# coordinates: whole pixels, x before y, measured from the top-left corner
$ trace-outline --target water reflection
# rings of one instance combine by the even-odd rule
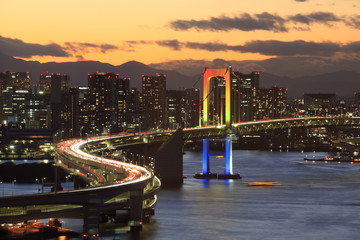
[[[216,179],[206,180],[192,178],[194,172],[202,170],[202,154],[198,152],[188,152],[184,156],[184,173],[187,177],[184,181],[184,185],[178,189],[163,189],[159,191],[155,214],[149,224],[145,224],[142,232],[135,234],[115,228],[106,232],[100,239],[250,239],[293,239],[297,240],[310,239],[325,239],[330,240],[358,238],[358,220],[356,216],[360,215],[358,186],[360,179],[360,164],[336,165],[315,164],[307,165],[297,164],[296,161],[302,161],[305,155],[325,156],[325,153],[271,152],[254,151],[234,151],[233,156],[234,172],[240,172],[243,179],[239,180],[220,180]],[[280,182],[281,185],[273,187],[248,187],[245,182],[265,182],[267,181]],[[66,219],[66,227],[76,231],[82,231],[82,220]],[[224,161],[214,160],[211,164],[211,171],[215,173],[222,173],[224,169]]]

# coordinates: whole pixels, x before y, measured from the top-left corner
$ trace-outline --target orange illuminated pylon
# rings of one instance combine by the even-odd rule
[[[210,92],[210,81],[212,77],[221,77],[225,79],[225,122],[227,127],[231,127],[231,77],[230,79],[231,73],[231,68],[229,67],[227,68],[214,69],[210,68],[204,68],[203,81],[203,125],[205,126],[209,125],[208,115],[209,113],[209,100],[208,96]]]

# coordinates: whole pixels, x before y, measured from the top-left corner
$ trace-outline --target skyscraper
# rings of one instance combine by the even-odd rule
[[[166,128],[167,123],[166,120],[166,75],[158,74],[154,76],[148,76],[142,75],[142,86],[143,102],[144,118],[145,116],[144,123],[142,129],[161,129]]]
[[[63,95],[62,104],[62,114],[64,134],[64,137],[68,137],[70,138],[75,137],[79,137],[80,135],[80,114],[79,93],[79,89],[76,87],[70,87],[68,92],[67,92]]]
[[[122,117],[122,112],[126,111],[126,105],[125,100],[129,90],[129,79],[121,79],[118,74],[110,73],[104,73],[96,72],[96,73],[88,75],[89,97],[89,117],[91,128],[91,132],[98,135],[104,133],[110,133],[110,131],[121,131]]]
[[[70,78],[69,76],[65,74],[55,73],[47,73],[45,74],[41,74],[40,77],[40,81],[39,85],[40,91],[51,94],[51,102],[54,103],[60,103],[61,101],[61,94],[66,93],[68,90],[70,82]]]
[[[47,73],[45,74],[41,74],[40,77],[39,89],[46,94],[50,94],[51,116],[51,127],[55,129],[59,129],[64,128],[64,122],[62,118],[63,114],[62,113],[63,109],[62,108],[62,101],[63,97],[68,91],[70,79],[69,75],[57,73]]]
[[[7,122],[12,122],[18,124],[24,124],[25,114],[25,95],[32,92],[32,81],[29,72],[2,72],[0,75],[0,119],[2,123]]]
[[[166,93],[166,99],[167,115],[166,113],[167,118],[168,128],[173,129],[183,128],[185,126],[186,116],[186,106],[185,91],[181,90],[167,90]]]
[[[256,113],[257,117],[258,120],[265,119],[274,119],[286,117],[285,115],[286,111],[287,92],[287,88],[277,87],[275,86],[269,89],[260,89],[259,94],[259,106]]]
[[[79,129],[80,127],[79,133],[81,137],[86,137],[86,134],[90,132],[91,127],[90,126],[89,107],[89,87],[80,87],[78,88],[79,96]]]
[[[259,72],[253,72],[249,74],[245,74],[238,72],[233,72],[231,81],[232,83],[232,121],[235,122],[253,121],[256,120],[256,115],[255,113],[258,107],[257,97],[259,89]]]
[[[185,127],[194,127],[199,126],[200,106],[200,89],[196,88],[188,88],[190,89],[185,89],[185,100],[186,108],[185,113],[186,111],[185,123]]]
[[[142,97],[140,93],[136,88],[132,88],[129,93],[126,99],[126,112],[124,113],[125,119],[125,125],[122,130],[125,131],[133,132],[142,131],[142,125],[144,121],[144,116],[142,108]]]

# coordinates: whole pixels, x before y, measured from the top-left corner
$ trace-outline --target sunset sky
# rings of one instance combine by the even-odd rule
[[[92,60],[118,65],[133,60],[154,66],[174,68],[178,65],[197,64],[218,59],[233,61],[256,60],[250,64],[271,58],[288,59],[303,59],[316,62],[324,65],[344,60],[348,61],[352,59],[360,61],[360,0],[254,0],[244,1],[184,0],[180,1],[158,0],[149,1],[111,0],[0,0],[1,15],[0,42],[0,53],[26,60],[65,62],[69,61]]]

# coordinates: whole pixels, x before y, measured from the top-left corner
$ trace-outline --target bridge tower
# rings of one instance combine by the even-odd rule
[[[203,81],[203,126],[205,126],[209,125],[209,106],[210,82],[211,78],[216,77],[220,77],[225,78],[225,122],[227,127],[231,129],[231,67],[226,68],[215,69],[209,68],[204,68]]]
[[[209,126],[209,96],[211,92],[210,89],[210,82],[211,78],[216,77],[221,77],[225,79],[225,122],[228,132],[225,141],[225,154],[221,153],[209,153],[209,139],[203,139],[203,169],[202,173],[197,173],[194,178],[210,178],[233,179],[237,179],[241,178],[239,174],[233,174],[232,165],[232,146],[233,134],[231,134],[231,123],[232,125],[231,114],[231,67],[226,68],[215,69],[209,68],[204,68],[203,81],[203,126]],[[225,170],[224,174],[215,174],[210,172],[210,164],[209,157],[214,155],[218,156],[221,155],[225,157]]]

